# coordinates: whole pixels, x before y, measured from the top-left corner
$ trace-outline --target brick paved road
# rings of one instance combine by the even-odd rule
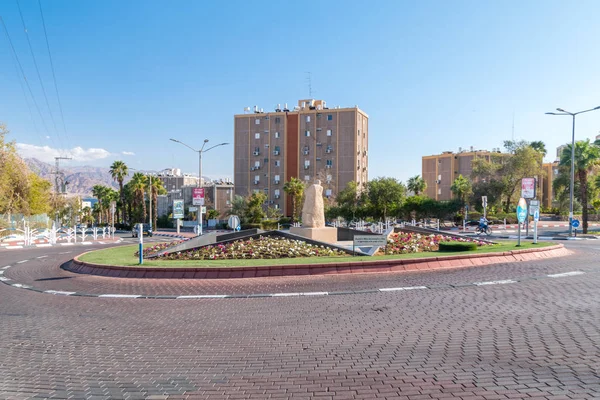
[[[428,285],[434,289],[396,292],[312,297],[193,300],[174,300],[65,297],[32,292],[0,284],[0,399],[41,398],[140,399],[184,398],[217,399],[271,398],[368,399],[380,398],[401,399],[600,399],[600,310],[598,249],[594,242],[567,244],[576,251],[575,257],[432,273],[390,274],[240,280],[225,282],[179,282],[124,280],[110,282],[108,278],[78,276],[58,269],[57,264],[73,254],[57,254],[71,249],[41,249],[0,253],[0,266],[13,265],[6,274],[41,288],[94,290],[94,285],[118,293],[144,292],[162,293],[180,291],[195,292],[260,293],[278,291],[357,289],[406,285]],[[544,276],[548,274],[576,270],[586,272],[582,275],[532,280],[497,285],[450,287],[443,284]]]

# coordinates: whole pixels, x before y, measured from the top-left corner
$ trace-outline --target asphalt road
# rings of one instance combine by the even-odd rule
[[[565,242],[574,253],[572,257],[423,273],[361,274],[338,276],[259,278],[243,280],[145,280],[84,276],[63,271],[59,266],[79,252],[90,250],[79,246],[0,251],[0,276],[40,292],[0,283],[0,399],[45,398],[108,399],[274,399],[278,398],[361,399],[595,399],[600,398],[600,281],[599,246],[596,241]],[[256,294],[302,292],[308,295],[278,297],[190,299],[123,298],[114,296],[133,295]],[[89,297],[43,293],[44,291],[108,294],[113,297]],[[391,287],[411,288],[392,291],[376,290]],[[352,294],[323,295],[333,291]]]

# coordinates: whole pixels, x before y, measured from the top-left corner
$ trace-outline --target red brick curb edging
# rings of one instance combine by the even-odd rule
[[[103,276],[125,278],[154,278],[167,279],[171,278],[200,279],[218,279],[283,276],[345,274],[350,273],[374,273],[408,271],[421,271],[446,269],[487,265],[499,263],[526,261],[565,256],[573,253],[561,244],[538,249],[527,249],[502,252],[408,259],[318,264],[296,264],[273,266],[241,267],[192,268],[130,267],[94,264],[82,262],[76,257],[69,263],[65,264],[61,267],[71,272]]]

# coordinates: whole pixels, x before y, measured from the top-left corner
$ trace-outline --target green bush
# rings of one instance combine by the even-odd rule
[[[278,221],[269,220],[265,220],[261,222],[261,229],[266,230],[274,230],[278,228]]]
[[[291,224],[291,218],[287,217],[281,217],[278,222],[280,223],[278,224]]]
[[[244,223],[242,224],[241,225],[241,230],[254,229],[261,229],[261,224],[259,223]]]
[[[477,244],[473,242],[439,242],[439,251],[442,252],[446,251],[447,252],[451,252],[468,251],[477,250]]]

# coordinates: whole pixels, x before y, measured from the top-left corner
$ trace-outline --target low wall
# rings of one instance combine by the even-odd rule
[[[133,267],[98,265],[82,262],[76,257],[73,261],[63,264],[61,268],[73,272],[78,273],[120,278],[189,279],[218,279],[291,276],[306,275],[323,275],[357,273],[374,273],[437,270],[479,266],[503,263],[538,260],[568,255],[572,253],[560,244],[538,249],[526,249],[491,253],[456,255],[410,259],[400,259],[369,261],[346,262],[319,264],[298,264],[250,267],[220,267],[216,268],[208,267],[203,268],[177,267]]]

